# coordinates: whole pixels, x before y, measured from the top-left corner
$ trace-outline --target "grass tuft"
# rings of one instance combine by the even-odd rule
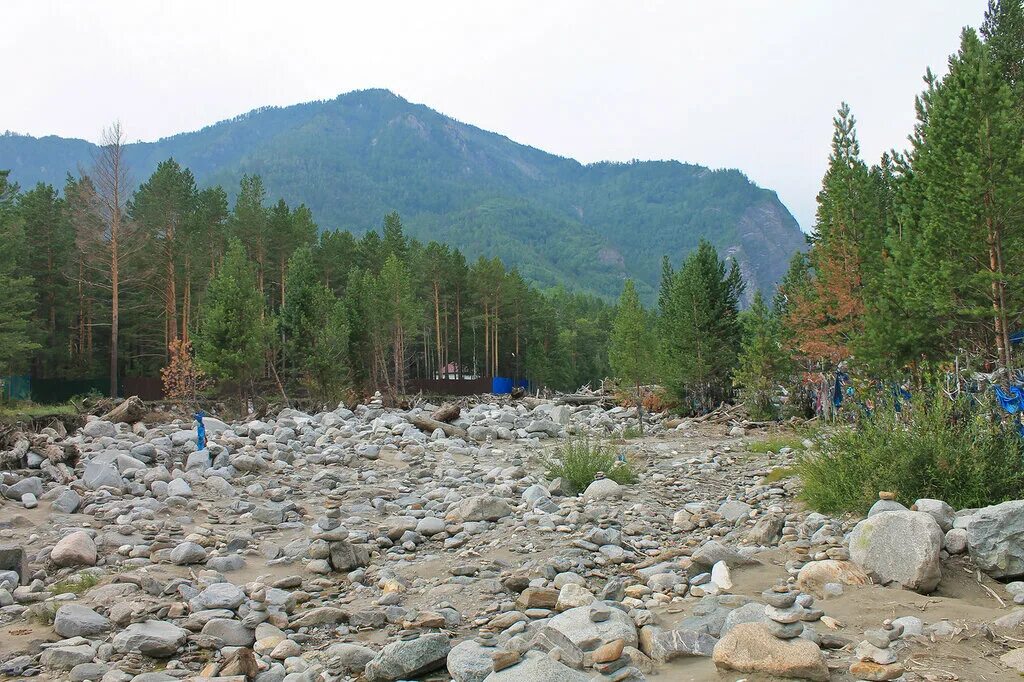
[[[803,438],[797,435],[775,435],[763,440],[754,441],[747,444],[746,449],[750,453],[765,454],[770,452],[777,453],[783,448],[788,447],[795,451],[799,451],[804,450]]]
[[[567,482],[574,493],[580,493],[595,480],[595,474],[601,470],[607,477],[621,484],[635,483],[637,478],[629,463],[617,462],[615,451],[607,445],[584,437],[568,438],[556,448],[554,457],[545,461],[548,479],[562,478]]]
[[[78,595],[82,594],[98,584],[101,580],[97,575],[90,573],[81,573],[54,584],[50,589],[55,595],[71,593]]]
[[[797,469],[789,467],[780,467],[774,469],[762,479],[762,484],[769,484],[793,477],[797,475]]]

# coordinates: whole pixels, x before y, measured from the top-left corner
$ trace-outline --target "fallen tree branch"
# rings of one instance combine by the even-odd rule
[[[440,429],[449,437],[468,438],[468,434],[465,429],[434,419],[425,415],[418,415],[411,418],[411,423],[422,431],[432,434],[435,430]]]

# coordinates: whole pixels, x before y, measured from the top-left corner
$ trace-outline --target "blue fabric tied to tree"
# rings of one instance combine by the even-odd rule
[[[1024,438],[1024,424],[1019,423],[1020,415],[1024,410],[1024,389],[1020,386],[1011,386],[1005,391],[998,385],[993,387],[998,401],[1003,409],[1010,415],[1014,415],[1018,422],[1018,431],[1022,438]]]
[[[201,450],[206,448],[206,433],[205,426],[202,419],[206,416],[204,410],[200,410],[193,415],[197,423],[197,449]]]

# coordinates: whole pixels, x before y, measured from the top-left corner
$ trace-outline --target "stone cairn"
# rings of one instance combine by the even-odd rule
[[[792,582],[782,582],[762,593],[762,599],[766,603],[765,614],[769,620],[767,624],[770,631],[777,639],[788,640],[804,635],[804,623],[820,620],[825,613],[820,609],[813,608],[814,599],[813,595],[801,593],[793,587]],[[813,641],[817,641],[817,636],[809,636]],[[808,631],[808,635],[814,635],[813,631]]]
[[[903,626],[893,624],[891,620],[885,620],[881,629],[869,630],[865,632],[865,638],[856,648],[854,653],[857,659],[850,667],[850,674],[857,679],[864,680],[893,680],[901,676],[904,672],[904,667],[896,662],[897,656],[891,645],[897,639],[903,634]]]
[[[762,593],[762,599],[766,602],[765,614],[769,618],[768,627],[771,633],[778,639],[789,640],[800,636],[804,631],[803,616],[804,608],[796,603],[799,593],[791,588],[789,584],[781,583]]]

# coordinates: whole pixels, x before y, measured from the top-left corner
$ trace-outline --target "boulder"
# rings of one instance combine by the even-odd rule
[[[156,658],[167,658],[175,654],[178,648],[184,644],[188,635],[187,631],[168,622],[153,620],[149,620],[141,623],[134,623],[113,637],[113,648],[120,653],[139,653]]]
[[[226,646],[250,647],[255,643],[255,635],[254,630],[247,627],[242,622],[228,618],[214,618],[205,623],[202,629],[202,634],[217,638]]]
[[[364,673],[367,682],[391,682],[422,677],[425,674],[444,667],[451,648],[447,635],[438,633],[420,635],[414,639],[396,641],[386,646],[366,665]]]
[[[357,568],[366,567],[369,563],[369,549],[364,545],[354,544],[344,540],[330,543],[330,563],[335,571],[344,572],[352,571]]]
[[[111,422],[99,419],[94,419],[87,422],[82,429],[83,434],[91,438],[95,438],[108,437],[112,438],[116,436],[117,432],[115,424]]]
[[[32,494],[37,498],[43,496],[43,485],[42,481],[39,477],[33,476],[24,478],[8,487],[4,491],[4,497],[11,500],[20,500],[26,494]]]
[[[731,670],[743,673],[762,673],[779,677],[812,680],[816,682],[828,682],[830,675],[826,661],[818,646],[811,641],[801,638],[782,640],[773,636],[767,625],[756,623],[741,623],[732,628],[715,646],[713,652],[713,660],[718,669]]]
[[[998,579],[1013,578],[1024,575],[1024,543],[1020,542],[1024,534],[1024,500],[1013,500],[978,510],[972,517],[967,527],[967,549],[976,566],[992,577]]]
[[[941,529],[944,533],[948,531],[953,527],[953,523],[955,516],[955,510],[948,504],[941,500],[926,498],[922,498],[917,500],[912,507],[913,510],[926,513],[932,516],[936,521]]]
[[[91,490],[96,490],[103,487],[111,487],[120,489],[124,483],[116,467],[104,462],[96,461],[91,461],[86,464],[84,472],[82,476],[82,480],[85,487]]]
[[[512,510],[509,504],[505,499],[487,495],[482,495],[465,498],[458,503],[458,513],[463,521],[496,521],[511,514]]]
[[[82,498],[74,489],[64,489],[51,503],[51,509],[60,513],[71,514],[77,511],[81,504]]]
[[[203,547],[193,542],[182,542],[171,551],[169,556],[171,563],[178,565],[187,565],[203,563],[207,558],[207,552]]]
[[[819,597],[824,597],[824,586],[829,583],[835,583],[854,586],[865,585],[868,581],[868,576],[855,563],[829,559],[825,560],[808,562],[801,568],[797,576],[797,585],[802,591],[807,592]]]
[[[54,629],[56,633],[65,638],[80,637],[90,637],[104,633],[110,630],[112,624],[106,617],[85,606],[74,604],[65,604],[57,610],[54,620]]]
[[[623,611],[617,608],[609,608],[609,619],[597,622],[590,619],[590,606],[579,606],[565,611],[555,616],[549,621],[548,626],[561,632],[579,647],[588,642],[598,642],[605,644],[620,639],[624,639],[627,646],[636,646],[638,642],[638,634],[632,619]]]
[[[369,662],[375,657],[375,652],[367,647],[349,643],[336,643],[329,646],[326,651],[326,659],[333,659],[331,669],[345,673],[361,673]]]
[[[711,540],[706,542],[694,552],[691,558],[694,563],[709,569],[717,563],[721,561],[732,567],[757,563],[754,559],[741,555],[733,549],[716,540]]]
[[[83,531],[75,531],[62,538],[55,546],[51,552],[50,559],[55,565],[63,567],[80,566],[94,566],[97,562],[97,548],[93,538]]]
[[[473,640],[466,640],[453,647],[447,657],[447,669],[452,678],[453,682],[482,682],[492,671],[492,653],[497,650],[493,647],[486,647]]]
[[[609,499],[620,499],[623,493],[622,488],[617,482],[608,478],[593,481],[586,489],[583,494],[583,498],[588,501],[593,501]]]
[[[944,539],[944,535],[938,524],[929,513],[911,511],[889,511],[881,512],[858,523],[850,535],[850,555],[854,562],[882,583],[898,583],[904,587],[923,593],[928,593],[934,590],[941,578],[940,556]]]
[[[242,589],[234,584],[226,583],[214,583],[190,600],[190,605],[193,611],[199,611],[211,609],[237,609],[245,600],[245,595]]]
[[[680,657],[693,656],[711,656],[718,640],[710,634],[694,630],[678,629],[665,630],[655,626],[648,625],[640,630],[639,647],[642,652],[656,662],[664,663]]]

